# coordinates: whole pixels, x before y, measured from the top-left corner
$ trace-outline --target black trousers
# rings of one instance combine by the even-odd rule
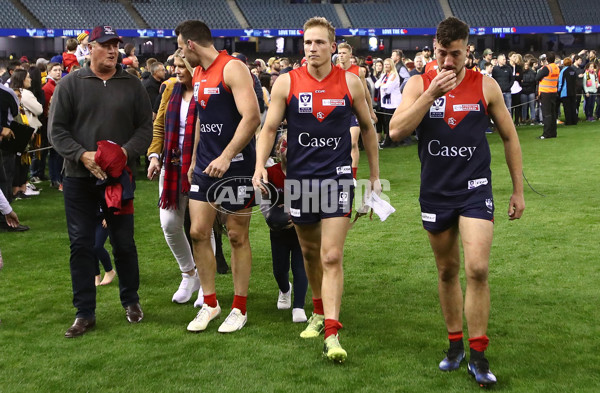
[[[577,103],[576,96],[569,96],[561,98],[562,101],[565,115],[565,125],[576,125],[578,120],[576,107]]]
[[[12,186],[13,180],[15,173],[15,154],[11,152],[5,151],[0,149],[0,189],[10,204],[13,199]],[[2,216],[2,221],[5,218]]]
[[[515,124],[518,125],[522,122],[522,107],[520,106],[521,102],[521,95],[522,94],[518,93],[516,94],[512,94],[511,104],[512,108],[512,116]]]
[[[390,136],[389,131],[389,124],[392,116],[395,111],[395,109],[380,108],[382,112],[387,113],[383,116],[382,121],[383,119],[382,123],[383,131],[385,135],[385,138],[383,142],[383,146],[386,147],[390,146],[393,143]]]
[[[376,111],[376,115],[378,120],[375,126],[376,130],[377,135],[385,135],[384,125],[385,117],[387,117],[387,115],[382,113],[382,109],[380,108],[376,108],[375,111]]]
[[[123,307],[139,302],[138,292],[139,280],[138,255],[134,240],[134,215],[114,215],[107,209],[104,197],[104,189],[96,185],[96,179],[89,177],[84,178],[66,177],[63,180],[63,190],[68,233],[70,240],[70,266],[73,294],[73,305],[77,310],[76,317],[90,318],[95,316],[96,300],[95,274],[97,265],[97,259],[94,251],[98,204],[102,205],[113,250],[114,262],[119,279],[120,299]]]
[[[108,237],[108,229],[103,228],[102,223],[102,218],[99,218],[95,233],[95,241],[94,252],[97,258],[103,266],[105,273],[113,270],[110,256],[108,252],[104,247],[104,245]],[[95,271],[96,276],[100,275],[100,271],[99,264],[96,264]]]
[[[555,93],[540,93],[540,103],[542,107],[543,127],[543,132],[542,136],[546,138],[553,138],[557,136],[557,104],[556,106],[557,94]]]
[[[22,154],[26,154],[28,153],[23,153],[15,155],[15,161],[13,183],[13,187],[20,187],[26,184],[28,176],[29,168],[29,164],[22,164]]]
[[[308,286],[308,281],[305,270],[303,259],[302,251],[294,228],[277,231],[270,230],[271,249],[272,251],[273,273],[274,277],[277,282],[280,291],[285,292],[289,291],[289,271],[291,266],[293,277],[293,289],[294,295],[293,304],[293,308],[303,308],[305,304],[305,298]]]

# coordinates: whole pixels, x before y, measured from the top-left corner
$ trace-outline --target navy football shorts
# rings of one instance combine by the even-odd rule
[[[493,198],[490,194],[489,198],[471,201],[463,206],[455,208],[451,207],[442,207],[421,202],[421,210],[423,227],[428,231],[433,232],[441,232],[457,225],[459,216],[486,220],[494,222],[494,209]]]
[[[287,207],[289,207],[290,215],[293,223],[299,225],[316,223],[326,218],[341,217],[350,217],[352,213],[352,207],[354,195],[354,189],[353,178],[348,179],[307,180],[295,183],[286,180],[285,201]]]
[[[226,213],[233,213],[239,210],[252,207],[256,205],[255,197],[251,177],[245,176],[221,178],[215,178],[204,175],[198,175],[194,172],[189,194],[189,198],[194,200],[212,203],[220,206],[222,211]]]

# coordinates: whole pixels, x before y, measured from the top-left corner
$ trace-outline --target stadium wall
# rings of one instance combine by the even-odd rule
[[[537,34],[471,35],[470,40],[476,45],[476,50],[480,53],[486,48],[493,48],[495,52],[506,52],[514,50],[524,53],[533,53],[538,54],[551,49],[561,53],[577,52],[582,49],[595,49],[600,48],[600,34],[596,33],[586,34]],[[48,58],[63,52],[67,37],[0,37],[0,58],[6,58],[12,54],[18,57],[25,55],[30,58],[44,57]],[[383,51],[369,51],[369,36],[338,36],[338,41],[347,40],[359,55],[389,56],[393,49],[402,49],[410,56],[426,45],[432,46],[433,36],[408,35],[406,36],[377,36],[378,40],[385,46]],[[237,50],[251,57],[259,54],[263,56],[276,54],[276,37],[215,37],[215,46],[219,49],[226,49],[230,52]],[[176,48],[176,39],[172,37],[124,37],[124,41],[135,44],[138,56],[142,58],[165,56],[174,52]],[[302,37],[284,37],[284,52],[279,54],[291,57],[300,57],[302,50]]]

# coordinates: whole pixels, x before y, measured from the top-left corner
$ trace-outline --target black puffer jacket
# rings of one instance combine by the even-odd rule
[[[503,93],[509,93],[513,84],[514,80],[513,71],[512,67],[507,64],[503,66],[495,66],[492,71],[492,77],[496,80],[500,87]]]
[[[536,92],[536,87],[537,83],[536,80],[536,73],[533,69],[528,69],[523,71],[521,84],[522,90],[521,94],[531,94]]]

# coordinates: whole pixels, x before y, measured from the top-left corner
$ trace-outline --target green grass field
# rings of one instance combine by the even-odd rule
[[[419,168],[416,146],[381,150],[381,177],[390,180],[391,190],[386,193],[397,210],[386,222],[360,220],[350,232],[345,249],[345,289],[340,320],[346,326],[341,332],[342,341],[350,356],[344,365],[332,365],[321,358],[322,339],[302,340],[298,335],[304,326],[292,323],[290,310],[276,310],[278,290],[272,275],[267,225],[259,214],[252,219],[250,238],[253,252],[253,267],[248,305],[249,322],[242,331],[227,336],[216,333],[223,316],[202,334],[190,334],[185,328],[196,312],[191,302],[185,305],[170,303],[180,279],[178,268],[164,240],[157,215],[157,183],[139,179],[136,197],[136,238],[140,260],[141,282],[140,294],[145,317],[141,325],[129,326],[119,303],[117,283],[98,288],[97,328],[79,339],[64,339],[63,334],[74,318],[69,270],[69,246],[61,194],[44,183],[41,196],[13,203],[21,221],[32,229],[24,233],[0,233],[0,244],[6,265],[0,274],[0,392],[471,392],[479,389],[464,367],[454,373],[442,373],[436,368],[448,343],[437,296],[437,278],[432,253],[421,225],[418,202]],[[525,175],[542,197],[525,186],[526,209],[522,220],[508,222],[506,210],[512,188],[499,135],[490,135],[496,220],[490,270],[492,308],[488,334],[491,340],[487,355],[499,382],[494,390],[508,392],[600,392],[600,265],[598,260],[600,227],[600,123],[582,123],[574,127],[559,126],[557,139],[540,141],[541,127],[525,126],[518,128],[523,151]],[[231,274],[217,277],[217,290],[225,315],[233,299]],[[358,176],[368,174],[364,155]],[[313,309],[308,297],[307,312]]]

